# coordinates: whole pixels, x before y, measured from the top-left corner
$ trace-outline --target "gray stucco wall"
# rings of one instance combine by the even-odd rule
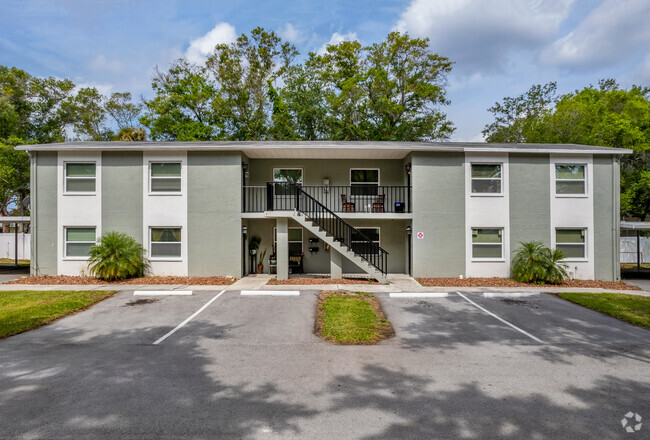
[[[511,252],[518,250],[520,242],[535,241],[540,241],[547,246],[551,247],[550,187],[549,155],[510,154],[509,159],[510,186],[509,190],[510,216],[510,242]]]
[[[464,153],[437,154],[433,153],[412,153],[413,215],[413,277],[455,277],[465,274],[465,196]],[[419,232],[424,233],[424,239],[418,239],[415,235]]]
[[[380,185],[404,185],[405,171],[401,160],[318,160],[310,159],[303,160],[257,159],[250,159],[250,172],[249,185],[257,186],[273,180],[273,168],[303,168],[303,185],[322,185],[325,177],[329,178],[331,185],[347,186],[350,182],[350,168],[380,168]]]
[[[241,277],[241,204],[242,156],[238,152],[188,152],[188,191],[188,271],[190,276],[229,275]]]
[[[620,186],[616,170],[619,164],[610,157],[603,157],[595,156],[593,160],[594,228],[594,274],[596,279],[610,281],[618,279],[618,263],[619,253],[618,249],[619,235],[618,215],[619,215],[618,197]]]
[[[32,206],[31,215],[36,222],[32,226],[32,239],[36,258],[31,258],[31,273],[35,275],[57,275],[57,159],[57,152],[37,152],[31,170],[31,184],[34,189],[35,202]]]
[[[146,246],[143,242],[143,184],[143,152],[133,151],[135,152],[102,152],[102,233],[113,231],[124,232]]]

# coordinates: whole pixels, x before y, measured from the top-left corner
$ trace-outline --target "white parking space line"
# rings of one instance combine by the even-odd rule
[[[168,291],[158,290],[142,290],[138,291],[134,291],[133,294],[135,296],[162,296],[166,295],[171,296],[188,296],[193,294],[193,291],[172,291],[166,290]]]
[[[301,292],[297,291],[293,291],[273,290],[243,290],[239,293],[243,296],[299,296]]]
[[[458,292],[456,293],[468,302],[491,316],[495,318],[514,329],[534,340],[538,342],[543,344],[544,342],[538,338],[518,327],[505,320],[493,313],[471,300],[461,293]]]
[[[153,345],[157,345],[164,341],[167,338],[173,334],[178,330],[184,326],[194,318],[197,316],[205,309],[223,294],[226,290],[225,289],[211,299],[204,305],[198,310],[176,327],[172,330],[154,342]]]
[[[541,294],[538,292],[483,292],[483,297],[492,298],[516,298],[523,297],[538,296]]]
[[[450,295],[446,292],[392,292],[388,294],[390,298],[444,298]]]

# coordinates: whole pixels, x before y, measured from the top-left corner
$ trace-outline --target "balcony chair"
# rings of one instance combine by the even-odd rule
[[[376,195],[375,203],[374,201],[372,204],[372,212],[384,212],[384,201],[385,195],[381,194],[382,195]]]
[[[340,194],[342,205],[343,211],[346,212],[356,212],[355,203],[353,202],[349,202],[346,194]]]

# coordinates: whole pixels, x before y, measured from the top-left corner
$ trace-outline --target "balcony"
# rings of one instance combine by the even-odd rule
[[[332,211],[345,214],[360,213],[411,213],[410,197],[411,193],[410,187],[403,186],[355,185],[353,186],[301,186],[302,190]],[[257,213],[269,211],[287,211],[295,209],[296,203],[295,189],[291,184],[270,182],[263,186],[244,186],[242,197],[242,213]]]

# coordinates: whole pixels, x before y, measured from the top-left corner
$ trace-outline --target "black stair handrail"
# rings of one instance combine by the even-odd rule
[[[380,271],[384,277],[387,273],[387,258],[389,253],[364,234],[341,218],[331,210],[302,189],[300,185],[295,183],[274,183],[275,186],[280,185],[291,190],[287,191],[282,191],[283,194],[291,193],[295,194],[295,209],[304,215],[334,237],[334,240],[340,242],[358,256]]]

